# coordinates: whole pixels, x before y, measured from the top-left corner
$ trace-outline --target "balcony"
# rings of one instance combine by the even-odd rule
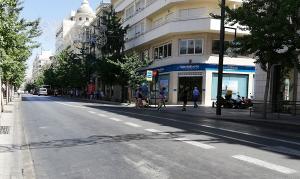
[[[159,38],[167,35],[171,35],[181,33],[185,33],[206,32],[219,33],[220,29],[220,20],[216,19],[212,19],[211,17],[205,16],[191,17],[193,16],[183,17],[173,16],[166,19],[158,24],[152,24],[152,27],[144,32],[138,32],[132,37],[126,40],[125,48],[128,50],[132,48],[152,41]],[[243,31],[237,30],[237,35],[244,35],[250,33],[247,31]],[[234,34],[234,30],[230,29],[226,29],[226,32],[229,33]]]
[[[130,16],[124,19],[123,20],[123,25],[125,26],[134,24],[151,15],[161,9],[167,7],[172,4],[175,3],[185,1],[183,0],[168,0],[164,1],[160,0],[148,0],[144,6],[143,8],[138,9]]]

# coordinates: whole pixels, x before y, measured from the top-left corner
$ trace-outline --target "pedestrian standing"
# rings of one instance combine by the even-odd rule
[[[183,102],[183,106],[182,111],[186,111],[186,107],[188,99],[188,91],[186,88],[183,92],[181,97]]]
[[[197,102],[200,95],[200,93],[197,87],[194,87],[193,94],[194,108],[198,108],[198,106]]]

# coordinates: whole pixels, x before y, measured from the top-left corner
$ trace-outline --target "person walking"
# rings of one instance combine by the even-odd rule
[[[139,88],[138,91],[137,95],[138,101],[138,106],[139,108],[143,108],[143,101],[142,103],[143,96],[141,88]]]
[[[200,95],[200,93],[197,87],[194,87],[193,94],[194,108],[198,108],[198,106],[197,102]]]
[[[160,97],[159,105],[158,106],[158,110],[159,110],[164,106],[166,109],[165,101],[166,97],[165,92],[166,88],[164,86],[160,92],[159,99]]]
[[[182,111],[186,111],[186,107],[188,99],[188,91],[189,90],[185,89],[182,94],[181,99],[182,97],[183,104]]]

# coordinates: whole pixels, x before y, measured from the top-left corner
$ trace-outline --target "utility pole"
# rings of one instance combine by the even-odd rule
[[[221,106],[222,90],[223,72],[223,67],[224,53],[224,49],[225,31],[225,0],[222,0],[221,5],[221,17],[220,34],[220,48],[219,57],[218,74],[218,80],[217,97],[217,102],[216,115],[221,115]]]

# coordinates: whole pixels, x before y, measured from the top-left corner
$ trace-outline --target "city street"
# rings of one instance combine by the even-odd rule
[[[139,179],[143,178],[206,179],[218,178],[229,179],[251,179],[300,178],[300,133],[296,133],[268,128],[208,119],[201,119],[185,115],[174,115],[152,109],[137,109],[124,106],[83,102],[56,97],[24,95],[20,107],[20,117],[24,125],[26,137],[33,161],[36,179],[97,179]]]

